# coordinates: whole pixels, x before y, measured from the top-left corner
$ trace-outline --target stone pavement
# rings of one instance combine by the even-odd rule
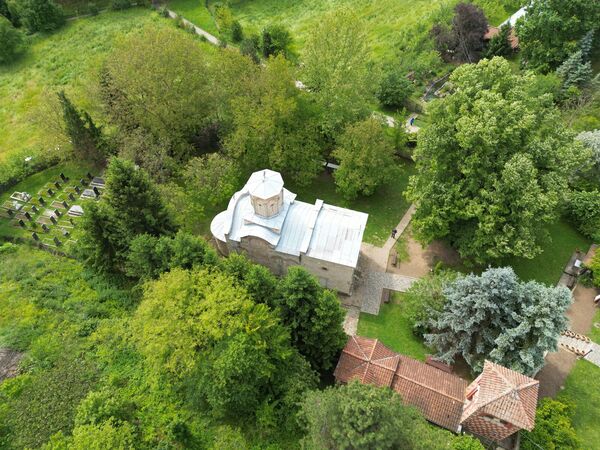
[[[404,292],[418,279],[401,275],[374,271],[368,273],[365,280],[366,290],[361,307],[361,312],[377,315],[379,312],[384,289],[399,292]]]

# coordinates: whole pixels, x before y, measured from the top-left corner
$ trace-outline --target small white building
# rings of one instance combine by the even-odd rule
[[[285,189],[283,179],[279,173],[267,169],[253,173],[244,187],[233,195],[226,210],[216,215],[211,224],[211,231],[216,240],[220,252],[227,256],[231,252],[246,252],[250,259],[269,268],[277,275],[283,275],[291,265],[301,265],[317,277],[323,286],[347,294],[351,293],[355,270],[357,265],[368,214],[326,204],[320,199],[313,204],[297,201],[295,194]]]

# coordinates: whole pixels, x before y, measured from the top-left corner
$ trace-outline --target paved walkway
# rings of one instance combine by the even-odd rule
[[[388,253],[385,256],[385,260],[383,263],[383,268],[387,267],[387,260],[390,252],[402,234],[408,226],[416,210],[416,206],[412,203],[398,224],[395,228],[397,231],[396,235],[393,239],[390,234],[390,236],[386,242],[383,247],[384,251]]]
[[[411,120],[417,118],[419,114],[413,113],[411,114],[410,114],[406,122],[405,126],[406,130],[410,133],[417,133],[420,129],[420,127],[411,124]]]

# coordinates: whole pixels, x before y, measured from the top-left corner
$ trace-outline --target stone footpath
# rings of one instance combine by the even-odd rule
[[[368,273],[364,282],[366,285],[366,293],[361,306],[361,312],[377,315],[379,312],[384,289],[399,292],[406,292],[417,279],[402,275],[383,272],[373,272]]]

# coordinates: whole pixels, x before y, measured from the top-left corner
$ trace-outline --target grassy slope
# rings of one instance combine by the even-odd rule
[[[365,20],[368,29],[369,43],[376,57],[390,57],[396,54],[397,43],[402,42],[402,34],[406,32],[419,31],[419,35],[428,32],[434,16],[441,10],[451,8],[458,2],[454,0],[380,0],[376,1],[346,0],[232,0],[231,5],[235,17],[249,30],[259,31],[266,25],[272,23],[282,23],[291,30],[300,49],[313,27],[318,23],[323,14],[343,6],[349,7]],[[491,22],[496,23],[509,15],[498,2],[480,1]]]
[[[45,130],[34,118],[38,115],[46,95],[52,95],[56,90],[64,89],[70,94],[77,105],[86,109],[97,117],[98,107],[87,92],[96,76],[99,67],[103,59],[113,46],[117,37],[154,20],[162,20],[145,9],[132,9],[125,11],[103,13],[98,16],[70,22],[61,30],[49,36],[35,36],[29,49],[19,61],[7,67],[0,68],[0,97],[2,101],[0,108],[0,163],[12,153],[27,150],[33,154],[47,150],[48,142]]]
[[[212,34],[218,35],[218,30],[214,21],[208,9],[204,6],[204,2],[200,0],[172,0],[167,3],[168,7],[199,27]]]
[[[377,338],[387,346],[396,351],[419,360],[424,360],[426,355],[433,352],[425,346],[422,341],[412,333],[410,324],[404,313],[401,293],[393,293],[391,303],[382,305],[379,315],[373,315],[361,313],[358,328],[358,335],[375,338]]]
[[[551,237],[551,241],[544,246],[544,252],[540,255],[530,260],[521,258],[513,258],[506,262],[506,264],[512,266],[521,279],[528,280],[536,280],[547,284],[554,285],[558,282],[563,270],[572,254],[577,249],[587,251],[591,242],[575,230],[572,225],[562,220],[548,227]]]

